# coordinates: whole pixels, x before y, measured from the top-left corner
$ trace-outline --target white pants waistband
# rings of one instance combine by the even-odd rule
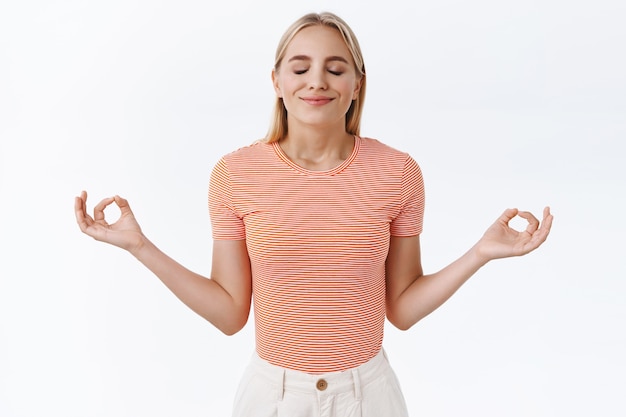
[[[383,368],[389,366],[385,352],[382,348],[379,353],[367,362],[357,367],[345,371],[320,374],[313,374],[287,369],[273,365],[262,359],[255,352],[253,356],[251,365],[257,373],[267,379],[269,383],[279,388],[279,392],[292,391],[305,393],[310,392],[333,395],[338,393],[352,391],[357,399],[361,397],[361,386],[366,384],[380,376]]]

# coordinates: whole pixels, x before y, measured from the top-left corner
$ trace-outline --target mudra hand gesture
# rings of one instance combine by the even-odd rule
[[[117,195],[113,197],[106,198],[99,202],[94,208],[94,214],[93,218],[87,214],[86,207],[87,193],[83,190],[80,196],[75,198],[75,211],[76,219],[81,231],[86,234],[99,241],[102,241],[127,250],[131,252],[140,246],[143,238],[141,229],[127,201]],[[121,214],[118,220],[112,224],[106,222],[104,210],[113,203],[119,207]]]
[[[539,220],[532,213],[515,209],[507,209],[486,231],[483,236],[477,244],[479,252],[487,261],[494,259],[524,255],[539,247],[546,239],[550,231],[553,219],[550,208],[546,207],[543,212],[543,219],[540,226]],[[527,220],[528,224],[524,231],[518,231],[509,226],[509,222],[517,216]]]

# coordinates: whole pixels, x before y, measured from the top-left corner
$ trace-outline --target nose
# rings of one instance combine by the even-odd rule
[[[323,90],[327,89],[327,85],[326,74],[325,70],[323,68],[315,69],[311,68],[309,71],[309,77],[308,82],[310,90],[316,90],[318,89]]]

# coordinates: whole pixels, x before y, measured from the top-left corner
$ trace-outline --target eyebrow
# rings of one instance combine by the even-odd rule
[[[287,61],[290,62],[299,60],[304,61],[312,61],[311,57],[304,55],[296,55],[292,57]],[[326,62],[333,61],[337,61],[349,64],[349,63],[344,57],[340,56],[330,56],[325,59]]]

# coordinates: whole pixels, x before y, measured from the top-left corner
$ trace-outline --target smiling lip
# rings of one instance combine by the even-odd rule
[[[328,103],[334,99],[332,98],[331,98],[323,96],[311,96],[309,97],[302,97],[301,99],[308,104],[318,106],[324,105]]]

